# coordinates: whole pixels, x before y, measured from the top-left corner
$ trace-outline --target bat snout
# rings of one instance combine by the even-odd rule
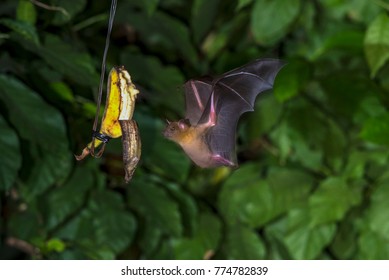
[[[166,138],[171,139],[174,132],[174,127],[173,123],[175,122],[172,122],[167,119],[166,120],[166,126],[162,133],[162,135]]]
[[[173,136],[175,132],[175,129],[171,122],[168,122],[167,126],[165,128],[162,133],[165,138],[171,139]]]
[[[167,126],[163,131],[162,134],[164,137],[170,139],[171,137],[171,133],[169,133],[168,128],[167,130]]]

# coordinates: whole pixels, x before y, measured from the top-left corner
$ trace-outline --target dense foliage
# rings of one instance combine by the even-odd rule
[[[0,155],[1,258],[88,259],[331,259],[389,259],[389,159],[389,2],[385,0],[232,0],[228,1],[214,0],[119,0],[108,59],[108,70],[115,65],[124,65],[141,91],[134,117],[139,124],[143,147],[142,160],[129,186],[124,184],[120,139],[111,140],[102,159],[89,158],[77,163],[72,154],[79,154],[90,138],[110,1],[64,0],[29,1],[3,0],[0,5]],[[245,114],[239,125],[238,149],[240,168],[235,171],[224,168],[205,170],[193,166],[178,146],[161,137],[165,119],[177,119],[183,116],[184,103],[180,86],[186,79],[206,74],[221,73],[260,57],[280,57],[288,63],[277,78],[274,91],[258,98],[255,112]]]

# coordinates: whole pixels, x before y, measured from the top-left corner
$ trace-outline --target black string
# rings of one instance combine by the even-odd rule
[[[111,4],[109,21],[108,26],[105,45],[102,62],[100,80],[98,92],[98,96],[96,112],[93,127],[91,151],[91,155],[95,157],[94,149],[95,145],[95,139],[101,140],[104,139],[104,144],[107,143],[110,138],[108,136],[98,133],[96,133],[99,120],[99,116],[102,96],[103,86],[105,78],[106,63],[106,59],[109,47],[110,41],[110,37],[111,33],[117,5],[117,0],[112,0]]]
[[[97,139],[101,141],[105,144],[109,142],[108,141],[112,138],[108,136],[97,131],[93,131],[92,136],[93,137],[96,139]]]

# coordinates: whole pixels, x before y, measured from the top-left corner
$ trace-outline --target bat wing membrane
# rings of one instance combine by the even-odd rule
[[[203,115],[208,101],[210,98],[212,91],[213,84],[212,83],[212,78],[208,77],[198,79],[194,79],[190,80],[184,84],[185,96],[186,106],[185,104],[186,109],[185,110],[186,114],[185,118],[189,120],[192,125],[197,125],[200,119]]]
[[[214,108],[216,115],[216,125],[210,128],[206,134],[207,142],[212,153],[217,161],[214,165],[226,165],[237,166],[237,161],[235,147],[237,125],[240,117],[244,112],[253,110],[255,100],[258,94],[267,90],[272,89],[275,77],[284,64],[282,61],[274,59],[268,59],[264,60],[258,60],[239,68],[226,73],[220,77],[214,79],[211,85],[211,90],[207,85],[207,95],[210,90],[206,105],[199,120],[199,124],[206,123],[209,119],[212,108]],[[213,98],[209,97],[213,94]],[[211,102],[214,102],[213,107]]]

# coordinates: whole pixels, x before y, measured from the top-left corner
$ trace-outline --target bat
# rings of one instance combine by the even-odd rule
[[[259,93],[272,89],[276,75],[285,64],[283,61],[275,59],[259,59],[214,78],[206,77],[188,80],[184,85],[185,97],[185,118],[178,121],[168,123],[163,133],[165,137],[177,143],[191,159],[195,164],[203,168],[209,168],[221,166],[238,167],[237,158],[235,150],[237,125],[240,117],[244,112],[253,111],[256,98]]]

